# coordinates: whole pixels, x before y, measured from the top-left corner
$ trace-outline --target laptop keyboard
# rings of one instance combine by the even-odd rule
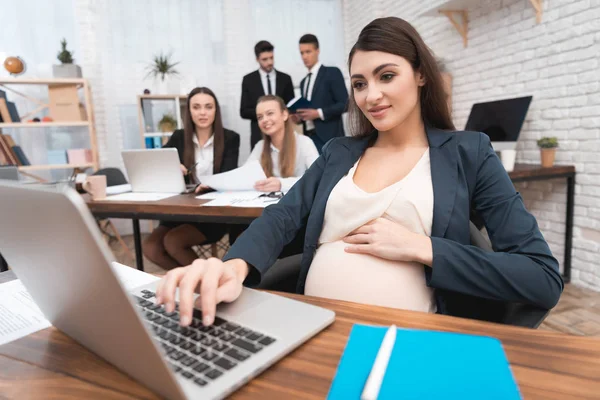
[[[156,339],[160,342],[166,353],[168,364],[178,374],[194,382],[198,385],[204,386],[217,379],[262,350],[265,347],[275,342],[276,339],[235,323],[216,317],[213,326],[207,327],[202,324],[202,315],[200,310],[194,309],[192,323],[187,327],[180,327],[179,322],[178,304],[173,312],[167,313],[163,307],[148,300],[154,296],[154,292],[147,290],[142,290],[142,297],[134,296],[146,319],[151,325]]]

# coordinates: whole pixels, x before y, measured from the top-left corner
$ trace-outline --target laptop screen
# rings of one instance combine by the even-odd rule
[[[486,133],[492,142],[516,142],[518,138],[533,96],[526,96],[528,97],[515,98],[483,103],[477,103],[473,105],[465,129],[467,131],[474,131]]]

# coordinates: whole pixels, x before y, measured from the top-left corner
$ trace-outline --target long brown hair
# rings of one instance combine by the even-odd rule
[[[196,163],[193,139],[195,132],[195,124],[193,121],[191,111],[191,100],[193,96],[200,93],[209,95],[214,99],[215,105],[215,117],[212,128],[214,133],[213,144],[214,153],[213,168],[213,173],[218,173],[220,171],[225,145],[224,131],[219,103],[213,91],[206,87],[195,87],[189,94],[187,98],[187,105],[184,117],[184,150],[183,159],[185,168],[192,169],[192,173],[195,177],[195,168],[192,168]]]
[[[397,55],[407,60],[411,65],[414,71],[419,71],[423,76],[425,83],[420,89],[419,97],[421,112],[421,117],[425,125],[444,130],[455,130],[447,103],[447,95],[444,89],[443,82],[437,63],[432,53],[414,27],[404,20],[396,17],[376,18],[364,28],[360,33],[357,41],[349,53],[348,65],[349,71],[355,51],[378,51]],[[352,135],[358,137],[369,137],[374,131],[374,127],[358,107],[354,98],[353,90],[350,90],[349,119]]]
[[[293,124],[289,117],[285,124],[285,130],[284,134],[283,147],[279,153],[279,159],[280,173],[281,177],[290,177],[294,176],[296,157],[296,139]],[[263,133],[262,135],[264,140],[260,163],[267,177],[273,177],[273,167],[271,153],[271,137]],[[263,102],[272,101],[277,102],[282,112],[287,110],[285,103],[280,97],[273,95],[266,95],[260,97],[257,102],[257,105]]]

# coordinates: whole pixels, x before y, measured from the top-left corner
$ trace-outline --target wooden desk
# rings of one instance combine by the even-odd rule
[[[539,165],[525,164],[516,164],[514,169],[509,175],[513,183],[529,181],[543,180],[563,178],[567,180],[565,235],[563,270],[562,276],[566,284],[571,281],[571,268],[572,248],[573,234],[575,181],[576,171],[574,166],[567,165],[565,166],[555,166],[551,168],[543,168]]]
[[[401,327],[459,332],[492,336],[501,339],[524,399],[598,399],[600,392],[600,339],[572,336],[558,333],[521,328],[438,315],[433,315],[302,296],[285,294],[285,296],[334,310],[337,318],[332,325],[235,393],[232,399],[323,399],[328,391],[353,323],[385,325],[395,324]],[[30,398],[96,398],[101,399],[156,398],[152,393],[54,328],[49,328],[0,347],[0,397],[17,399]],[[0,282],[14,279],[14,274],[10,271],[0,274]]]
[[[234,224],[249,224],[262,214],[263,208],[219,207],[201,207],[209,200],[202,200],[196,199],[194,193],[174,196],[158,201],[135,202],[123,201],[92,201],[89,195],[83,195],[90,210],[96,217],[105,218],[123,218],[132,219],[135,245],[136,265],[139,270],[143,270],[143,259],[139,219],[177,221]]]

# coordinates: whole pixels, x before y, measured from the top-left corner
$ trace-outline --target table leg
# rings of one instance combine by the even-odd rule
[[[3,258],[1,254],[0,255],[0,272],[3,272],[8,271],[8,265],[4,258]]]
[[[571,281],[571,262],[572,252],[573,230],[574,201],[575,181],[575,176],[567,177],[567,196],[566,219],[565,239],[564,258],[564,266],[563,277],[565,284]]]
[[[144,271],[143,260],[140,229],[140,224],[138,219],[132,219],[135,247],[136,265],[138,270]]]

